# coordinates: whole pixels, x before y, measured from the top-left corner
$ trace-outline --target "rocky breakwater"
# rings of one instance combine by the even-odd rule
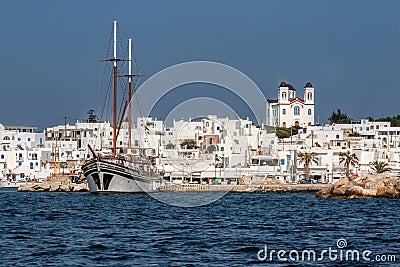
[[[89,191],[86,185],[87,184],[73,184],[67,185],[59,183],[53,183],[43,182],[43,183],[35,185],[23,185],[18,188],[19,193],[20,192],[87,192]]]
[[[274,177],[269,177],[267,178],[254,176],[250,177],[244,177],[239,180],[239,185],[232,189],[232,192],[244,192],[267,193],[285,193],[308,192],[316,192],[328,186],[327,184],[286,184],[279,180]]]
[[[72,183],[67,176],[60,175],[62,176],[58,176],[48,177],[42,184],[28,185],[21,185],[18,189],[19,192],[87,192],[89,191],[86,183]]]
[[[400,198],[400,178],[391,176],[386,174],[376,174],[374,175],[365,175],[357,177],[347,178],[343,178],[336,183],[316,193],[317,198]]]

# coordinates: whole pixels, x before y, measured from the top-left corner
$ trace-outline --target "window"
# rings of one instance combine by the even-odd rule
[[[339,135],[336,135],[336,139],[339,139]]]
[[[286,109],[282,109],[282,114],[285,115],[286,115]]]
[[[3,158],[4,160],[4,155],[3,154],[0,156],[2,160]]]
[[[282,95],[282,99],[286,99],[286,92],[283,92]]]
[[[294,115],[300,115],[300,107],[299,106],[295,106],[294,109]]]
[[[31,140],[31,138],[28,138],[28,142],[32,141]]]
[[[33,165],[34,166],[32,161],[31,163],[30,161],[30,169],[33,169]]]
[[[20,142],[21,140],[21,138],[18,138],[17,141]]]
[[[310,109],[308,109],[308,115],[312,115],[312,110]]]

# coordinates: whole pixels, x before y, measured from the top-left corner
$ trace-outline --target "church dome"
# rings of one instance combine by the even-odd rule
[[[290,90],[295,90],[293,91],[297,90],[290,84],[287,84],[287,86],[289,89]]]
[[[280,87],[287,87],[287,85],[283,80],[280,84]]]
[[[307,82],[305,86],[307,88],[312,88],[313,87],[311,83],[312,82]]]

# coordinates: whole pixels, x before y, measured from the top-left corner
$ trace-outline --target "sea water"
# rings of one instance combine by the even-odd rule
[[[386,255],[384,266],[399,266],[400,260],[400,215],[399,200],[379,199],[316,199],[312,193],[271,193],[267,194],[243,193],[230,193],[205,206],[186,208],[171,206],[161,202],[146,194],[95,195],[88,193],[23,193],[10,189],[0,189],[0,266],[243,266],[264,264],[270,266],[314,266],[320,261],[325,266],[381,265],[376,256]],[[367,259],[348,259],[343,257],[349,251],[358,251],[360,258],[365,251],[372,251]],[[335,255],[321,254],[323,250],[337,250]],[[304,251],[317,253],[315,258],[304,256]],[[277,251],[285,254],[278,259]],[[193,193],[196,198],[203,193]],[[187,193],[184,199],[192,196]]]

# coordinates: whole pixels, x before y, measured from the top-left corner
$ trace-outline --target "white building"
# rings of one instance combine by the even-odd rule
[[[267,125],[277,127],[283,127],[300,126],[302,127],[314,125],[314,89],[311,83],[308,81],[304,88],[304,98],[301,98],[296,95],[296,89],[292,85],[285,82],[281,82],[278,92],[278,99],[272,100],[267,100],[266,115],[267,113]]]

